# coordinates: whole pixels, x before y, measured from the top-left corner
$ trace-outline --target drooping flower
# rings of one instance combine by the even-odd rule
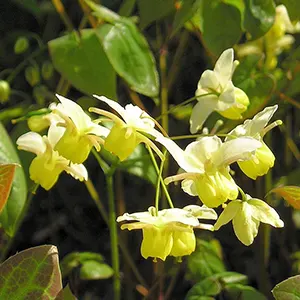
[[[82,109],[78,104],[60,95],[56,95],[60,102],[59,104],[50,106],[50,108],[54,114],[57,114],[64,121],[50,125],[53,126],[60,126],[65,128],[64,133],[56,145],[55,148],[59,153],[62,156],[68,159],[74,163],[81,163],[86,160],[93,146],[95,147],[97,151],[100,151],[100,145],[104,143],[104,140],[100,137],[106,137],[109,133],[108,129],[95,123],[91,119]]]
[[[141,247],[141,253],[144,258],[153,257],[156,262],[156,257],[165,260],[167,256],[181,257],[186,255],[190,255],[195,249],[196,245],[196,241],[193,229],[196,228],[211,230],[214,226],[207,224],[201,224],[198,219],[210,219],[214,220],[218,217],[215,211],[204,206],[190,205],[182,209],[176,208],[165,209],[157,212],[154,207],[149,207],[148,212],[140,212],[131,214],[125,213],[124,215],[117,218],[117,222],[130,221],[131,223],[121,225],[121,229],[135,230],[136,229],[142,229],[143,233],[143,239]]]
[[[198,87],[196,91],[196,94],[198,102],[193,109],[190,121],[190,129],[191,133],[195,133],[200,129],[207,118],[213,111],[216,111],[225,117],[231,119],[240,119],[242,114],[247,108],[249,104],[249,100],[246,94],[240,89],[234,86],[232,82],[232,76],[237,65],[238,65],[238,61],[234,61],[234,56],[233,49],[226,49],[221,55],[217,61],[214,70],[205,70],[198,83]]]
[[[61,156],[58,152],[54,150],[56,144],[63,134],[64,130],[63,128],[55,127],[50,128],[47,136],[42,136],[34,132],[28,132],[19,137],[17,141],[18,149],[28,151],[36,154],[36,156],[31,163],[29,170],[30,178],[36,183],[42,186],[44,189],[49,190],[56,182],[61,172],[65,171],[75,178],[81,181],[87,180],[88,174],[86,168],[81,164],[74,164],[65,158]]]
[[[208,207],[216,207],[228,200],[236,199],[238,195],[238,188],[229,172],[230,170],[229,165],[234,162],[251,158],[251,153],[261,146],[260,142],[252,138],[237,138],[224,143],[216,136],[209,137],[202,137],[197,141],[190,143],[184,151],[174,142],[170,139],[163,137],[158,137],[157,141],[164,145],[179,165],[185,172],[165,179],[166,184],[175,181],[182,180],[182,189],[190,195],[194,196],[198,195],[201,201]]]
[[[260,222],[272,225],[274,227],[282,227],[285,225],[275,210],[262,200],[253,198],[247,194],[245,201],[239,200],[234,200],[229,203],[219,217],[217,221],[214,226],[215,230],[218,230],[222,226],[228,223],[232,220],[234,232],[237,237],[241,242],[247,246],[253,243],[254,238],[257,236]]]
[[[247,120],[241,125],[239,125],[228,134],[227,141],[235,137],[251,137],[261,142],[261,147],[256,150],[251,156],[251,159],[244,161],[239,161],[238,164],[242,171],[249,177],[255,180],[258,176],[262,176],[266,174],[269,170],[274,165],[275,157],[273,153],[263,141],[264,135],[270,130],[276,126],[282,123],[280,120],[274,122],[268,126],[266,126],[279,106],[275,105],[270,107],[266,107],[265,109],[254,116],[252,120]]]
[[[96,108],[90,108],[90,111],[105,116],[115,123],[114,124],[109,134],[105,140],[104,146],[106,150],[110,151],[120,158],[121,161],[125,160],[134,150],[139,143],[144,143],[151,147],[158,155],[163,160],[163,154],[146,135],[154,137],[161,135],[161,133],[155,129],[155,123],[149,115],[138,107],[131,104],[126,105],[124,108],[115,101],[109,99],[103,96],[99,96],[93,95],[98,99],[106,103],[122,117],[120,118],[114,114],[104,110]]]

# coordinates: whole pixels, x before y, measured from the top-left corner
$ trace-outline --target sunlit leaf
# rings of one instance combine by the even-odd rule
[[[242,16],[239,10],[236,6],[230,5],[220,1],[216,0],[203,0],[201,12],[202,26],[202,34],[203,40],[206,46],[215,56],[219,56],[220,53],[226,49],[230,48],[238,42],[242,34],[241,20]]]
[[[155,61],[148,44],[145,38],[139,31],[134,23],[129,20],[125,20],[123,21],[117,22],[113,25],[107,24],[102,25],[97,31],[99,38],[103,45],[103,47],[110,62],[119,76],[120,76],[129,84],[130,88],[140,93],[150,97],[157,97],[159,92],[159,79]]]
[[[1,164],[0,167],[0,214],[3,209],[7,201],[11,188],[15,171],[17,165],[15,164]]]
[[[116,100],[116,74],[107,57],[100,42],[98,37],[93,29],[80,30],[80,37],[74,33],[63,36],[53,40],[48,43],[51,57],[55,68],[59,72],[67,79],[69,80],[74,87],[83,92],[89,94],[94,94],[103,95]]]
[[[280,196],[284,198],[288,203],[296,209],[300,209],[300,187],[298,186],[284,186],[280,187],[277,187],[271,190],[269,193],[275,193]]]
[[[2,211],[0,217],[0,223],[8,235],[13,236],[17,227],[17,225],[25,204],[26,203],[27,193],[26,179],[22,168],[16,168],[15,173],[10,195],[5,206]],[[0,164],[20,163],[16,150],[10,139],[10,138],[2,124],[0,122]]]
[[[62,288],[61,277],[58,261],[58,252],[56,247],[51,245],[46,245],[28,249],[18,253],[8,259],[2,264],[0,266],[0,299],[54,299],[58,299],[58,295]]]
[[[80,278],[84,280],[97,280],[110,278],[113,274],[113,271],[111,267],[106,264],[97,262],[98,261],[89,260],[91,261],[88,261],[84,262],[80,270]]]
[[[270,29],[274,22],[275,18],[275,4],[273,0],[245,0],[245,7],[244,24],[245,30],[250,34],[252,39],[256,39],[262,36]]]
[[[299,300],[300,298],[300,275],[296,275],[298,276],[291,277],[283,281],[276,285],[272,291],[273,294],[276,300]]]

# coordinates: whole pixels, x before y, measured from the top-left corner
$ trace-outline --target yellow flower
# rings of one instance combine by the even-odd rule
[[[41,136],[37,133],[33,132],[29,132],[19,137],[17,141],[18,149],[28,151],[36,154],[36,156],[33,160],[29,168],[30,178],[36,183],[42,186],[44,189],[49,190],[56,182],[61,172],[65,171],[75,178],[81,181],[86,180],[88,176],[87,171],[83,165],[79,164],[74,164],[59,154],[54,148],[57,142],[63,133],[63,128],[54,127],[49,129],[48,136]]]
[[[53,113],[56,114],[63,119],[63,122],[52,124],[50,126],[60,126],[65,128],[64,134],[58,142],[55,147],[59,154],[70,160],[74,163],[81,163],[86,160],[93,146],[95,147],[97,151],[100,151],[100,145],[104,143],[104,140],[100,137],[106,137],[110,133],[108,129],[93,122],[90,117],[86,114],[78,104],[66,98],[59,95],[56,95],[61,103],[52,106],[51,108]]]
[[[238,65],[238,61],[234,61],[234,56],[233,49],[226,49],[221,55],[217,61],[214,70],[206,70],[202,75],[198,83],[198,87],[195,94],[196,94],[198,102],[193,109],[190,120],[190,129],[191,133],[196,133],[203,125],[208,116],[214,111],[216,111],[225,117],[231,119],[238,119],[242,118],[241,114],[246,110],[249,104],[249,100],[246,94],[240,89],[234,86],[232,82],[232,76],[237,65]]]
[[[166,184],[175,181],[182,180],[182,189],[190,195],[194,196],[198,195],[201,201],[208,207],[216,207],[228,200],[236,199],[238,195],[238,189],[234,181],[229,172],[230,170],[229,165],[234,162],[248,159],[252,152],[261,146],[260,142],[252,138],[238,138],[224,143],[216,136],[210,137],[201,137],[199,140],[188,145],[184,151],[180,148],[170,139],[163,137],[158,137],[157,141],[164,145],[180,166],[185,172],[165,179]]]
[[[120,115],[122,119],[107,111],[96,108],[90,108],[90,111],[108,117],[114,124],[109,134],[105,140],[104,148],[116,155],[122,161],[129,157],[139,143],[145,143],[155,151],[162,160],[164,155],[146,135],[154,137],[161,135],[162,134],[155,129],[155,123],[149,115],[138,107],[131,104],[125,106],[124,108],[116,102],[103,96],[99,96],[93,95],[98,99],[106,103]]]
[[[237,237],[244,245],[248,246],[253,243],[254,238],[257,236],[260,222],[264,223],[269,224],[275,227],[282,227],[285,225],[275,210],[262,200],[258,199],[252,198],[247,194],[245,201],[239,200],[234,200],[229,203],[219,217],[217,221],[214,226],[214,229],[217,230],[222,226],[228,223],[232,220],[234,231]]]
[[[249,160],[242,161],[238,161],[238,164],[242,171],[249,177],[255,180],[259,176],[265,175],[269,170],[274,165],[275,157],[272,152],[268,147],[263,141],[264,135],[270,130],[276,126],[281,124],[281,121],[277,121],[267,126],[268,123],[279,106],[275,105],[275,106],[267,107],[262,111],[255,115],[252,120],[246,120],[243,124],[238,126],[229,133],[226,140],[230,140],[234,137],[251,137],[261,142],[261,147],[257,149],[249,158]]]
[[[217,217],[215,211],[204,206],[189,205],[182,209],[176,208],[165,209],[157,212],[154,207],[150,207],[147,212],[140,212],[131,214],[125,213],[124,215],[117,218],[117,222],[126,221],[130,221],[133,223],[122,224],[121,229],[135,230],[136,229],[142,229],[143,233],[143,239],[141,247],[141,253],[144,258],[153,257],[155,262],[157,258],[165,260],[167,256],[171,256],[180,257],[191,254],[195,250],[196,244],[195,237],[193,229],[196,228],[211,230],[212,226],[208,224],[200,224],[198,218],[215,220]]]

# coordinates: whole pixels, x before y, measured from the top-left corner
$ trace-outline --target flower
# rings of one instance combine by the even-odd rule
[[[193,229],[196,228],[211,230],[213,226],[206,224],[200,224],[198,218],[215,220],[217,217],[215,211],[204,206],[190,205],[182,209],[176,208],[165,209],[157,212],[154,207],[149,207],[148,212],[140,212],[131,214],[125,213],[124,215],[117,218],[117,222],[126,221],[133,222],[121,225],[122,230],[127,229],[129,230],[142,229],[143,233],[143,239],[141,247],[141,253],[144,258],[153,257],[155,262],[157,257],[158,258],[165,260],[168,255],[178,257],[189,255],[195,250],[196,242]]]
[[[216,111],[225,117],[231,119],[240,119],[242,114],[247,108],[249,104],[249,100],[246,94],[240,89],[234,86],[231,79],[235,69],[238,64],[238,61],[233,61],[233,55],[234,57],[233,49],[226,49],[221,55],[217,61],[214,70],[206,70],[202,75],[198,83],[198,87],[196,91],[196,94],[198,102],[193,109],[190,120],[190,129],[191,133],[195,133],[200,129],[207,118],[213,111]]]
[[[223,143],[217,136],[211,136],[209,137],[202,137],[197,141],[190,143],[184,151],[173,141],[164,137],[158,137],[157,141],[164,145],[179,165],[185,172],[165,179],[166,184],[175,181],[182,180],[182,189],[190,195],[194,196],[198,195],[202,202],[209,207],[216,207],[223,203],[229,199],[234,200],[238,195],[238,189],[234,181],[229,172],[230,170],[229,165],[236,161],[249,159],[251,153],[261,146],[260,142],[250,137],[238,138]]]
[[[234,231],[237,237],[244,245],[248,246],[253,243],[254,238],[257,236],[260,222],[272,225],[274,227],[282,227],[285,225],[275,210],[262,200],[253,198],[247,194],[245,201],[239,200],[234,200],[229,203],[219,217],[217,221],[214,226],[214,229],[217,230],[222,226],[228,223],[232,220]]]
[[[261,142],[261,147],[257,149],[251,156],[249,160],[243,161],[239,161],[238,164],[242,171],[249,177],[255,180],[259,176],[265,175],[269,170],[274,165],[275,157],[273,153],[263,141],[264,135],[270,130],[276,126],[282,123],[280,120],[274,122],[266,127],[266,126],[279,106],[275,105],[273,106],[267,107],[262,111],[255,115],[252,120],[247,120],[241,125],[239,125],[228,134],[227,141],[235,137],[251,137]]]
[[[63,128],[55,127],[49,128],[48,136],[42,136],[34,132],[28,132],[19,137],[17,141],[18,149],[28,151],[36,154],[36,156],[33,160],[29,168],[30,178],[36,183],[42,186],[44,189],[49,190],[56,182],[61,172],[65,171],[75,178],[81,181],[86,180],[88,176],[87,171],[82,164],[74,164],[59,154],[54,148],[57,142],[62,135],[64,130]]]
[[[95,123],[91,119],[82,109],[78,104],[60,95],[56,95],[61,103],[49,106],[53,113],[56,114],[63,119],[63,122],[59,122],[51,123],[51,126],[60,126],[65,128],[64,133],[54,148],[59,152],[59,154],[74,163],[81,163],[86,160],[93,146],[95,147],[97,151],[100,151],[100,145],[104,143],[104,140],[100,137],[106,137],[109,133],[108,129]]]
[[[89,111],[108,117],[114,124],[109,134],[105,140],[104,146],[106,150],[110,151],[120,158],[121,161],[125,160],[134,150],[139,143],[143,142],[153,149],[162,160],[163,158],[163,154],[145,134],[155,137],[161,135],[161,133],[155,129],[155,122],[147,113],[138,107],[131,104],[126,105],[124,108],[116,102],[105,97],[94,95],[94,97],[106,103],[120,115],[122,119],[107,111],[96,108],[90,108]]]

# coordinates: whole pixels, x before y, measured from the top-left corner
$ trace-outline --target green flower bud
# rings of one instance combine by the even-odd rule
[[[3,80],[0,80],[0,103],[2,103],[2,104],[8,101],[11,91],[10,86],[8,82]]]
[[[24,52],[28,49],[29,45],[28,39],[25,37],[19,37],[15,43],[14,48],[15,55],[16,54],[20,54]]]
[[[36,100],[36,101],[40,106],[44,106],[45,104],[46,98],[49,93],[49,92],[48,88],[44,85],[41,85],[34,87],[33,91],[33,95]]]
[[[30,66],[25,69],[25,77],[28,83],[32,86],[33,86],[37,85],[40,81],[40,74],[39,70],[37,66]]]
[[[45,61],[42,66],[42,71],[41,69],[42,75],[42,76],[45,80],[49,80],[52,77],[54,70],[53,64],[49,61]]]

